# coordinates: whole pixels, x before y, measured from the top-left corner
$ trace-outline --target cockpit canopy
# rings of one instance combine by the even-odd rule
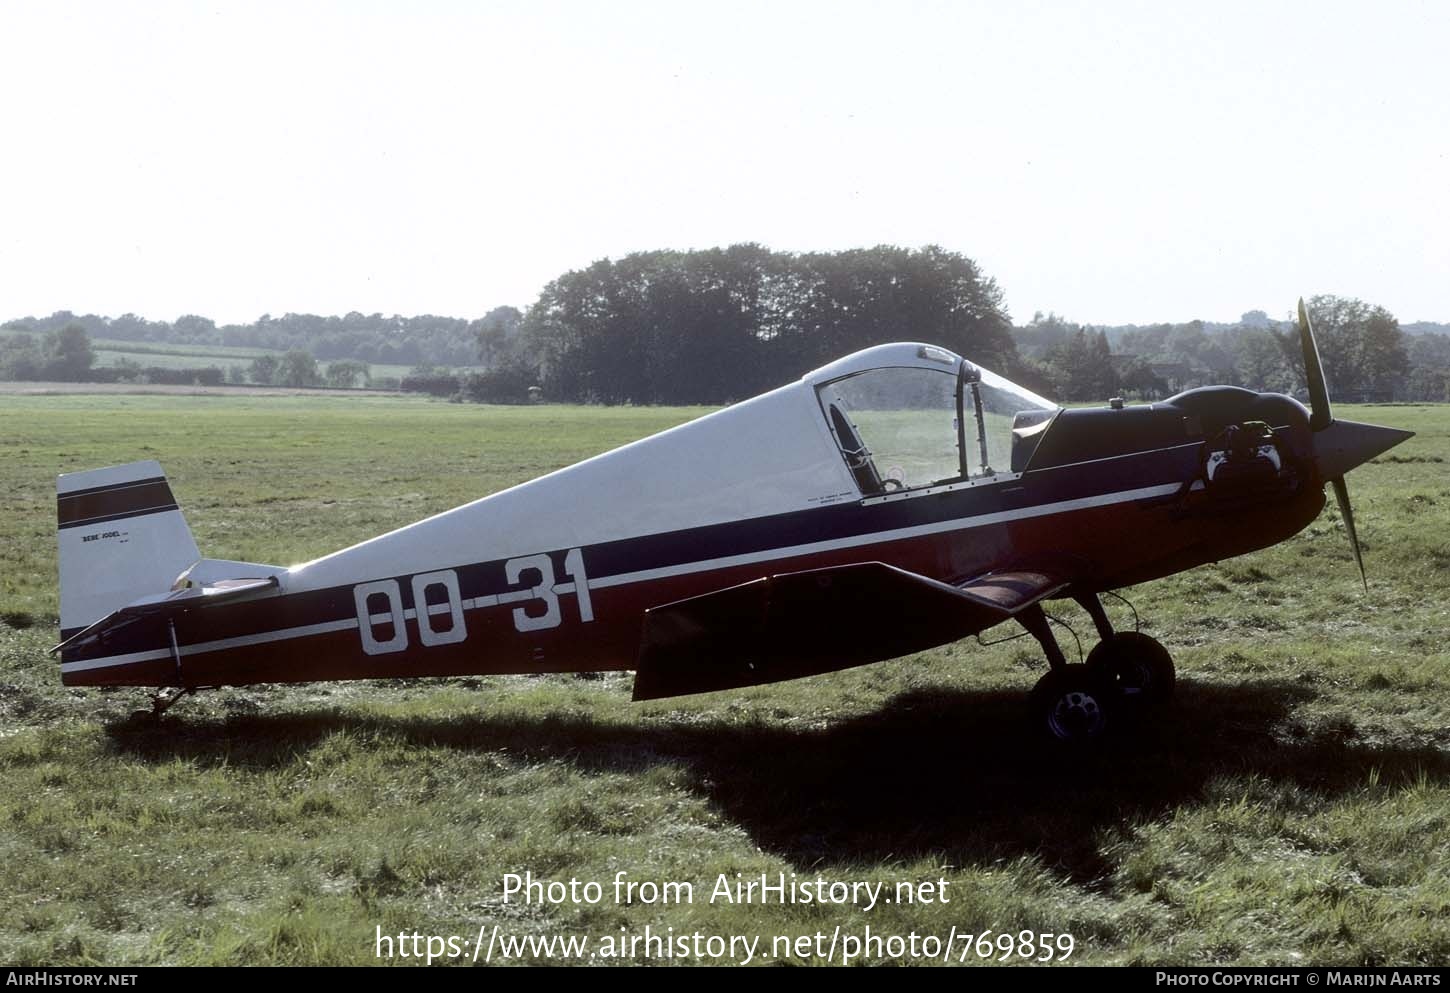
[[[810,377],[832,433],[865,497],[989,478],[1023,470],[1059,406],[942,348],[918,344],[893,344],[865,350],[824,368]]]

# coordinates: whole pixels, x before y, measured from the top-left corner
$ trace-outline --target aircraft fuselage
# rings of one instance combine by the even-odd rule
[[[658,531],[637,526],[590,540],[590,478],[628,494],[626,463],[670,454],[635,445],[599,458],[592,477],[574,478],[569,469],[529,484],[522,499],[486,499],[280,575],[277,589],[253,597],[140,619],[61,655],[66,685],[206,686],[317,680],[634,669],[647,610],[771,575],[875,561],[948,584],[1007,568],[1070,564],[1075,592],[1097,592],[1148,580],[1277,543],[1304,528],[1322,509],[1325,494],[1314,470],[1306,410],[1290,398],[1214,387],[1150,406],[1059,411],[1025,467],[898,491],[864,493],[848,472],[813,480],[795,508],[733,517],[716,502],[695,526],[681,526],[677,496],[641,477],[634,516],[665,523]],[[1227,426],[1251,421],[1269,424],[1280,464],[1271,478],[1232,484],[1205,476],[1212,445]],[[467,521],[491,521],[494,502],[505,523],[507,554],[470,555]],[[821,459],[840,459],[840,451],[818,409],[808,411],[822,421],[805,435],[825,442]],[[550,540],[550,522],[571,499],[578,503],[561,540]],[[747,446],[771,443],[763,434],[744,438]],[[758,485],[778,486],[768,472]]]

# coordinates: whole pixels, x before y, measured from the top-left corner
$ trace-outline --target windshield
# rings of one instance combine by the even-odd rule
[[[817,387],[822,408],[847,464],[864,495],[870,496],[996,475],[1000,472],[1022,471],[1057,406],[991,372],[963,362],[933,366],[890,366],[854,373]],[[964,423],[959,427],[957,412],[961,411]]]
[[[1024,470],[1044,431],[1058,409],[1057,405],[985,369],[971,366],[979,380],[969,385],[969,400],[979,396],[981,403],[981,416],[979,436],[973,449],[974,440],[969,436],[971,475],[986,475],[981,466],[981,436],[986,440],[987,466],[994,471],[1020,472]],[[975,419],[972,404],[967,403],[969,424]]]
[[[820,389],[821,398],[843,452],[864,493],[869,494],[915,488],[960,477],[956,426],[956,376],[945,370],[918,368],[886,368],[871,370],[830,383]]]

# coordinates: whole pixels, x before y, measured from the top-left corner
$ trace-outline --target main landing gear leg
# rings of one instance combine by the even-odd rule
[[[1175,682],[1175,669],[1170,654],[1157,640],[1138,632],[1114,632],[1097,594],[1077,594],[1073,597],[1092,617],[1101,640],[1088,655],[1085,664],[1116,685],[1119,692],[1130,705],[1137,706],[1163,703],[1171,697]]]
[[[149,716],[153,720],[159,720],[170,707],[186,696],[195,693],[198,687],[175,687],[170,689],[164,688],[160,689],[151,696],[152,710]]]
[[[1033,604],[1020,612],[1016,618],[1022,625],[1039,643],[1053,671],[1067,667],[1067,661],[1052,631],[1046,615],[1040,604]]]
[[[1100,639],[1106,641],[1114,638],[1114,631],[1100,600],[1098,594],[1082,593],[1074,594],[1073,598],[1089,615],[1094,623]]]
[[[1111,683],[1098,672],[1085,665],[1068,663],[1051,630],[1047,617],[1040,604],[1034,604],[1018,614],[1016,618],[1039,643],[1051,667],[1035,686],[1030,697],[1032,720],[1039,732],[1054,741],[1083,743],[1100,739],[1108,729],[1116,695]]]

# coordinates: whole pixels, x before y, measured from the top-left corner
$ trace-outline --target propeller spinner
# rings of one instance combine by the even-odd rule
[[[1307,308],[1302,298],[1298,302],[1298,326],[1311,407],[1310,428],[1314,432],[1313,445],[1321,479],[1332,485],[1353,553],[1366,593],[1368,585],[1345,476],[1347,472],[1413,436],[1413,432],[1349,421],[1336,420],[1333,416],[1325,377]]]

